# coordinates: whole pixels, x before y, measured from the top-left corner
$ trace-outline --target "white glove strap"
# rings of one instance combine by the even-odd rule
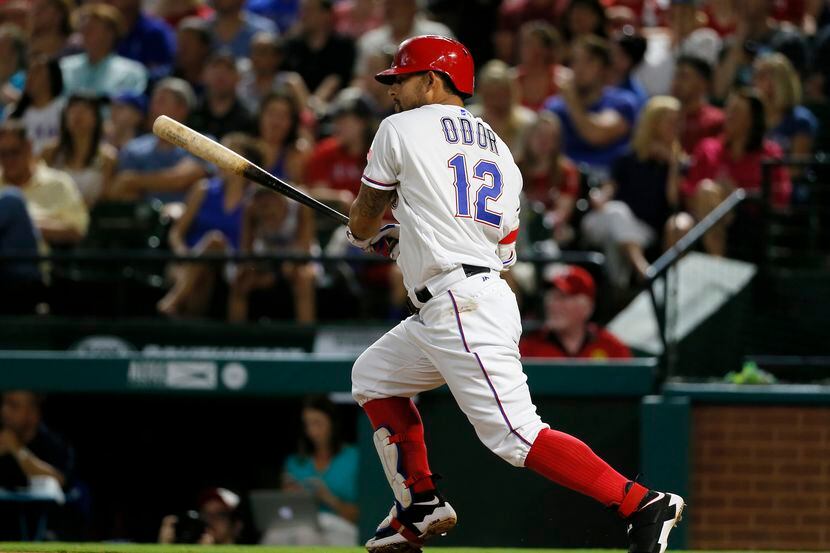
[[[350,228],[346,226],[346,235],[349,242],[356,247],[364,250],[370,246],[372,237],[365,239],[359,239],[355,237]]]

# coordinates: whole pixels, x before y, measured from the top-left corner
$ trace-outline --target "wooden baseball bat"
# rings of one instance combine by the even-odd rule
[[[349,223],[349,218],[336,210],[312,198],[288,183],[276,177],[233,151],[189,127],[163,115],[157,118],[152,126],[154,134],[163,139],[186,150],[196,156],[206,160],[225,170],[244,177],[249,180],[273,190],[322,213],[345,225]]]

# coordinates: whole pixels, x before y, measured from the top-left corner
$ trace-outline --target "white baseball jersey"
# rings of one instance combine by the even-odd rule
[[[462,264],[485,266],[498,271],[504,266],[496,251],[498,242],[519,226],[519,196],[522,186],[521,174],[508,148],[487,123],[460,106],[431,104],[387,117],[381,124],[372,144],[362,181],[364,185],[383,190],[397,190],[398,197],[392,210],[400,225],[400,255],[398,259],[406,288],[411,291],[421,288],[428,279]]]

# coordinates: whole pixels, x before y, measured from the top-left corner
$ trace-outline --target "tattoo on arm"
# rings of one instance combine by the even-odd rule
[[[386,191],[364,186],[360,190],[358,197],[353,208],[355,212],[353,216],[356,215],[360,217],[373,218],[380,216],[384,213],[395,195],[395,191]]]
[[[377,232],[384,214],[387,208],[396,196],[396,191],[387,191],[376,189],[362,185],[357,198],[350,209],[350,218],[349,227],[355,236],[361,238],[368,238]]]

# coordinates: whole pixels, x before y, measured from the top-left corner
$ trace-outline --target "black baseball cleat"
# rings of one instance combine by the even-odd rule
[[[664,553],[667,547],[669,534],[681,519],[685,503],[682,497],[674,494],[649,490],[637,509],[626,519],[630,544],[629,553]]]
[[[396,501],[389,514],[381,523],[377,529],[375,534],[365,545],[367,550],[371,553],[420,553],[425,541],[432,537],[445,534],[457,524],[457,516],[453,508],[437,491],[414,494],[412,504],[405,509],[401,509]]]

